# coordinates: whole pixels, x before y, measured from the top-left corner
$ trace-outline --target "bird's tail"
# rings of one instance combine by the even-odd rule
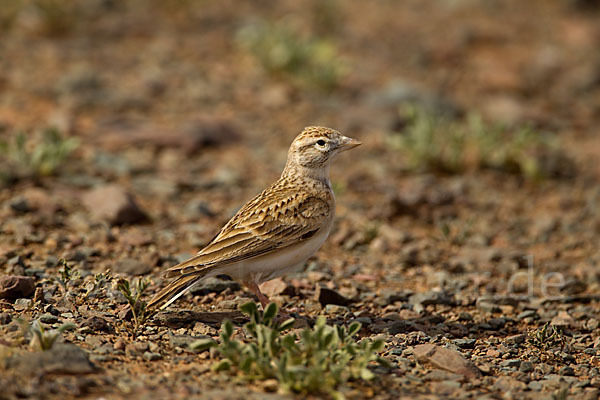
[[[194,274],[183,275],[175,279],[153,297],[147,305],[147,309],[150,310],[160,307],[160,309],[164,309],[181,296],[197,282],[204,278],[205,274],[194,273]]]

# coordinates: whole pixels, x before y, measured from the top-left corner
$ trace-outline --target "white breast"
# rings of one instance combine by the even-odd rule
[[[253,281],[258,284],[275,278],[283,275],[297,268],[301,267],[308,258],[317,252],[328,236],[333,224],[333,214],[327,224],[321,228],[319,232],[309,239],[287,247],[269,254],[226,266],[219,270],[218,273],[228,275],[234,279],[242,281]]]

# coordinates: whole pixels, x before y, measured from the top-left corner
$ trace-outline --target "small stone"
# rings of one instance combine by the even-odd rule
[[[464,358],[462,354],[454,350],[449,349],[432,344],[421,344],[414,347],[414,356],[421,364],[430,364],[437,368],[438,368],[457,374],[461,374],[468,378],[477,378],[481,376],[481,373],[472,362]]]
[[[368,317],[359,317],[353,320],[360,323],[363,325],[368,325],[372,324],[372,319]]]
[[[107,320],[103,318],[96,316],[92,316],[83,321],[81,325],[82,327],[86,327],[90,329],[94,332],[111,332],[112,329]]]
[[[507,344],[511,344],[515,345],[516,344],[520,344],[524,343],[526,339],[526,335],[524,334],[516,334],[518,335],[513,335],[506,338],[505,341]]]
[[[513,378],[505,376],[498,378],[498,379],[494,385],[494,388],[502,392],[509,392],[522,391],[526,389],[527,385],[523,382],[517,380]]]
[[[503,367],[512,368],[519,368],[521,363],[521,360],[517,359],[510,359],[502,361],[500,365]]]
[[[184,349],[188,349],[191,343],[196,341],[210,338],[210,336],[204,335],[199,335],[195,336],[189,335],[178,335],[174,334],[169,337],[170,345],[174,347],[179,347]]]
[[[600,322],[595,318],[590,318],[585,324],[586,329],[590,331],[592,331],[596,330],[600,326]]]
[[[483,298],[481,297],[477,299],[476,304],[477,308],[481,309],[483,311],[490,313],[496,313],[501,311],[498,305],[494,304],[491,299],[487,298]]]
[[[574,376],[575,374],[573,367],[569,366],[562,366],[559,371],[559,375],[566,376]]]
[[[526,373],[532,372],[534,369],[534,365],[532,362],[528,361],[523,361],[521,363],[520,362],[519,371]]]
[[[208,278],[204,280],[190,290],[190,292],[194,295],[204,296],[210,293],[220,293],[228,289],[234,292],[238,291],[242,288],[239,283],[226,276],[221,275],[214,277]]]
[[[565,311],[560,311],[551,321],[551,325],[561,327],[573,327],[577,324],[576,323],[573,317],[572,317]]]
[[[323,306],[330,305],[347,306],[352,303],[352,300],[346,298],[334,290],[326,288],[318,285],[315,295],[316,300]]]
[[[151,266],[137,259],[131,258],[125,258],[117,261],[114,265],[113,270],[116,272],[129,275],[138,276],[147,274],[153,270]]]
[[[473,316],[469,313],[465,312],[460,312],[458,316],[458,319],[461,321],[471,321],[473,320]]]
[[[63,343],[57,343],[49,351],[33,352],[18,355],[14,355],[7,360],[8,368],[13,368],[22,374],[40,376],[43,374],[83,374],[95,372],[95,366],[89,361],[87,353],[76,345]]]
[[[520,320],[521,320],[528,318],[537,319],[540,317],[539,316],[535,310],[525,310],[517,315],[517,319]]]
[[[268,297],[280,295],[293,295],[295,292],[295,288],[292,286],[287,284],[283,279],[279,278],[275,278],[260,285],[261,291]]]
[[[138,356],[144,354],[144,352],[147,352],[148,348],[148,344],[145,342],[134,342],[129,344],[125,346],[125,351],[128,356]]]
[[[34,293],[35,287],[35,278],[24,276],[0,276],[0,299],[5,299],[12,300],[20,298],[30,297]]]
[[[417,330],[417,328],[414,322],[405,320],[399,320],[391,324],[388,328],[388,332],[390,335],[394,335],[404,333],[412,332],[416,330]]]
[[[20,299],[15,300],[14,304],[14,308],[19,311],[23,310],[28,309],[32,306],[33,302],[32,299],[18,298]]]
[[[1,312],[3,313],[0,313],[0,325],[5,325],[9,324],[12,320],[12,318],[10,314],[5,312]]]
[[[506,319],[502,317],[498,318],[494,318],[487,321],[487,322],[491,327],[494,330],[498,330],[504,327],[506,323]]]
[[[426,292],[416,293],[409,297],[409,304],[419,304],[423,306],[438,304],[449,305],[453,304],[453,301],[451,297],[445,293],[437,291],[430,291]]]
[[[543,385],[541,381],[530,381],[527,386],[530,390],[535,391],[541,391],[543,387]]]
[[[346,307],[342,306],[339,305],[329,304],[325,307],[325,312],[328,314],[335,314],[333,315],[343,314],[349,311],[350,310]]]
[[[454,344],[459,347],[465,349],[472,349],[474,348],[476,343],[476,339],[458,339],[453,341]]]
[[[124,340],[119,338],[119,339],[116,340],[113,346],[114,349],[117,350],[125,350],[126,346],[125,342]]]
[[[49,324],[59,323],[59,318],[56,316],[49,313],[43,313],[39,318],[39,319],[42,323]]]
[[[267,379],[262,382],[262,386],[265,391],[270,393],[274,393],[278,390],[279,384],[277,380],[275,379]]]
[[[136,203],[132,195],[123,190],[120,186],[111,184],[93,189],[85,194],[82,199],[84,205],[94,218],[105,220],[112,224],[118,225],[122,224],[143,222],[149,219],[147,215]]]
[[[393,311],[394,312],[388,312],[382,315],[382,319],[384,320],[393,321],[397,321],[403,319],[399,316],[401,315],[397,312]]]
[[[158,353],[156,353],[147,351],[143,353],[143,358],[147,360],[148,361],[154,361],[162,359],[162,355]]]
[[[33,210],[32,208],[24,197],[19,196],[14,198],[9,201],[9,205],[12,210],[17,213],[27,213]]]

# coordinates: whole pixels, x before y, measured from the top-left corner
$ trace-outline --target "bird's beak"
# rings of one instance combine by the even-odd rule
[[[362,144],[363,143],[355,139],[347,137],[344,136],[344,137],[340,146],[340,152],[348,150],[358,146]]]

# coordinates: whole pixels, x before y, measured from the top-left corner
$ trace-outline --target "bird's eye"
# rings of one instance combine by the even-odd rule
[[[319,140],[315,143],[319,146],[325,146],[326,142],[325,141],[321,139],[322,140]]]

